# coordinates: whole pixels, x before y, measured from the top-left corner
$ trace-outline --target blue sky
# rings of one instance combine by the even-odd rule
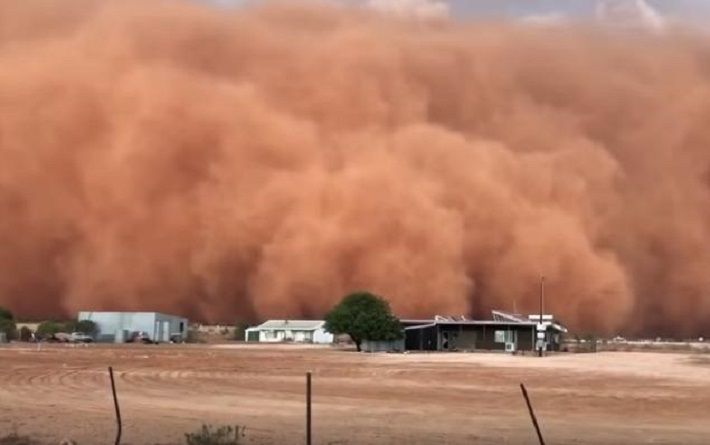
[[[558,12],[573,15],[590,15],[594,13],[597,0],[450,0],[449,3],[454,14],[473,15],[497,15],[520,16]],[[665,15],[683,18],[689,18],[710,17],[710,0],[647,0],[648,4]]]
[[[578,16],[584,16],[593,14],[597,0],[447,0],[453,15],[459,17],[517,17],[542,14],[555,13]],[[647,0],[647,3],[666,16],[696,21],[701,20],[710,20],[710,0]],[[197,0],[232,6],[255,0]],[[351,3],[365,0],[337,0]]]

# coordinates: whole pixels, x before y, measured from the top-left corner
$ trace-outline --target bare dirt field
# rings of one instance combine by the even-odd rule
[[[41,348],[13,346],[0,348],[0,437],[14,432],[52,443],[69,436],[81,445],[113,443],[115,429],[107,366],[114,366],[124,421],[124,444],[182,443],[184,433],[199,428],[202,423],[246,425],[246,444],[304,444],[304,372],[313,371],[314,399],[314,444],[535,444],[536,440],[518,384],[526,383],[548,444],[710,444],[710,360],[707,355],[620,352],[557,355],[543,359],[495,354],[362,354],[325,348],[276,346],[101,346],[75,347],[58,345]]]

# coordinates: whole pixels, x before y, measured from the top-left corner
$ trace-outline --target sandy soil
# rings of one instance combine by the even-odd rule
[[[559,355],[542,359],[494,354],[365,354],[327,349],[279,346],[205,347],[168,345],[75,347],[58,345],[41,349],[13,346],[0,349],[0,436],[15,432],[53,443],[68,436],[83,444],[112,444],[115,427],[106,366],[114,366],[124,421],[124,444],[180,443],[184,433],[198,428],[202,423],[246,425],[246,443],[265,444],[304,443],[304,372],[314,372],[314,442],[320,444],[532,444],[536,441],[518,384],[526,383],[548,444],[710,444],[710,424],[705,417],[710,407],[710,360],[707,356],[664,353],[611,353]]]

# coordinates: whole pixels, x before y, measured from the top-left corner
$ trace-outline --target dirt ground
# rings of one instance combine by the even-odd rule
[[[313,371],[313,394],[314,444],[533,444],[537,441],[519,388],[520,381],[527,386],[548,444],[710,444],[710,422],[706,421],[710,403],[710,355],[618,352],[558,355],[542,359],[498,354],[362,354],[325,348],[289,346],[180,346],[176,345],[102,346],[44,346],[40,349],[12,345],[0,349],[0,437],[17,432],[52,444],[69,437],[84,445],[113,444],[115,429],[107,366],[114,366],[124,423],[123,443],[136,445],[182,443],[184,434],[200,427],[202,423],[246,425],[246,444],[304,444],[305,396],[305,371]]]

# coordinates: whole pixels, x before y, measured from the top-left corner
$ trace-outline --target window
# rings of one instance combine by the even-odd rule
[[[494,339],[495,343],[504,343],[513,342],[513,331],[500,330],[496,330],[494,333]]]

